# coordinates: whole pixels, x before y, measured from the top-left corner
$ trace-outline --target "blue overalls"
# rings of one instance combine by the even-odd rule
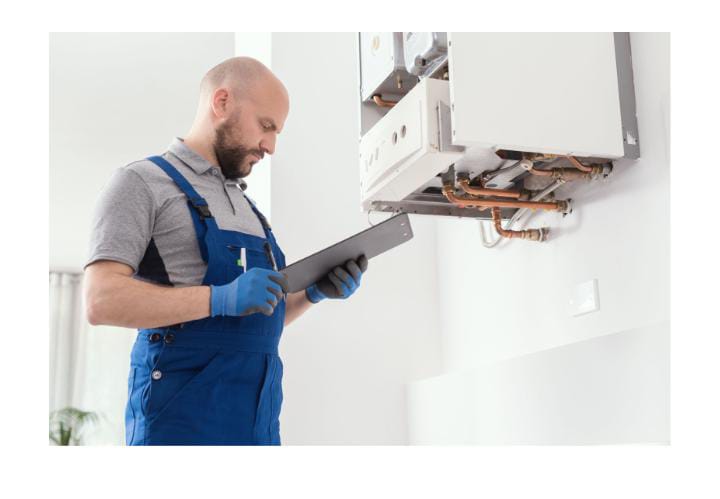
[[[131,445],[280,445],[279,418],[283,396],[281,386],[283,365],[278,354],[278,346],[284,325],[285,300],[280,300],[270,317],[257,313],[241,317],[220,316],[207,318],[161,328],[139,330],[132,352],[129,379],[129,398],[126,408],[126,444]],[[157,156],[149,158],[170,176],[187,197],[202,256],[208,266],[202,285],[223,285],[237,278],[245,270],[239,264],[241,248],[245,248],[246,268],[260,267],[271,269],[273,256],[279,269],[285,267],[285,259],[265,218],[251,201],[251,207],[262,223],[266,238],[219,228],[206,202],[177,170],[163,158]]]

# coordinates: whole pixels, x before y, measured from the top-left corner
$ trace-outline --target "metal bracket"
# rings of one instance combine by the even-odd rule
[[[371,207],[371,211],[378,211],[396,213],[402,212],[411,214],[437,216],[448,216],[486,220],[492,220],[491,210],[480,210],[472,208],[462,208],[449,203],[439,196],[434,196],[429,199],[416,199],[399,201],[373,201]],[[503,219],[509,219],[517,210],[513,208],[502,208],[501,215]]]
[[[441,181],[443,186],[450,186],[454,188],[456,176],[455,172],[454,165],[451,165],[446,172],[442,173],[441,177]]]
[[[618,83],[624,151],[624,158],[637,159],[640,155],[639,137],[637,119],[636,102],[633,75],[632,60],[629,33],[615,32],[614,38]]]
[[[450,107],[443,102],[439,102],[436,108],[438,121],[438,146],[440,152],[461,152],[465,151],[465,146],[452,145],[452,132]]]

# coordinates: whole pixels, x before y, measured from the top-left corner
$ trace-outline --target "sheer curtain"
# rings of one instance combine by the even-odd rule
[[[85,376],[85,361],[87,357],[87,334],[89,324],[84,320],[81,302],[81,274],[51,271],[49,275],[50,283],[50,332],[49,407],[51,411],[70,406],[82,408]]]
[[[82,274],[50,271],[50,351],[49,410],[56,410],[69,406],[97,413],[101,418],[85,435],[84,443],[92,445],[122,445],[124,441],[124,408],[127,398],[127,379],[130,353],[136,334],[135,330],[106,326],[91,326],[86,320],[82,303]]]

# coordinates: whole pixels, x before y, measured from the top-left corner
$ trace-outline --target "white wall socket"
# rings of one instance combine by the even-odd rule
[[[573,316],[577,316],[593,312],[599,310],[598,279],[593,279],[576,285],[569,301],[570,314]]]

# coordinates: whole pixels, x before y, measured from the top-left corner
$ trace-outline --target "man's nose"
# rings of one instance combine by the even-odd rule
[[[274,134],[267,138],[263,138],[260,143],[260,148],[264,153],[272,155],[275,152],[276,138]]]

